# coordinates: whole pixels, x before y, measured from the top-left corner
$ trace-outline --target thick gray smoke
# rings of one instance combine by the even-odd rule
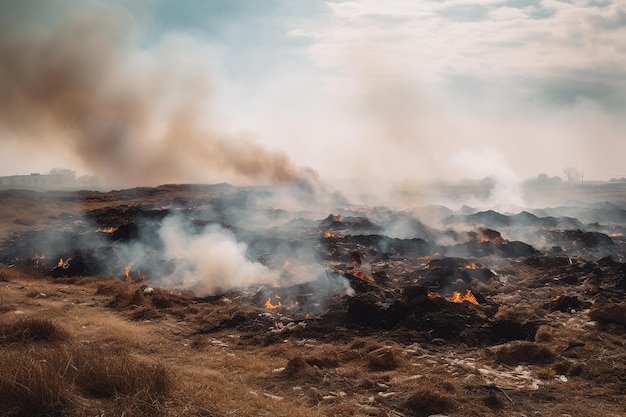
[[[94,1],[35,1],[7,0],[0,7],[0,128],[4,141],[12,138],[48,147],[52,144],[74,155],[77,163],[112,185],[120,186],[218,180],[261,181],[282,183],[295,182],[310,187],[316,179],[315,173],[295,166],[284,153],[266,148],[251,135],[225,133],[208,106],[213,93],[210,81],[212,51],[192,36],[180,33],[168,35],[144,48],[136,19],[127,10]]]

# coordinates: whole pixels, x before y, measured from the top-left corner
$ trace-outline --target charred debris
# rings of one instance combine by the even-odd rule
[[[271,190],[245,189],[221,185],[176,188],[165,193],[160,187],[103,193],[66,193],[62,198],[103,201],[102,208],[90,210],[79,216],[66,213],[47,219],[45,227],[16,234],[0,245],[0,262],[14,267],[35,270],[54,278],[73,277],[110,276],[133,283],[142,282],[142,297],[151,297],[150,287],[170,288],[171,301],[161,302],[164,310],[173,303],[188,305],[226,300],[255,307],[249,315],[236,315],[203,332],[234,328],[244,331],[269,330],[268,341],[292,336],[332,339],[377,333],[400,341],[446,342],[473,345],[488,345],[515,340],[533,340],[542,321],[541,314],[510,314],[511,308],[530,307],[567,313],[590,309],[590,316],[602,323],[626,324],[624,293],[626,286],[625,247],[626,210],[612,203],[587,204],[506,214],[492,210],[482,211],[465,207],[456,212],[437,205],[408,211],[396,211],[383,207],[351,206],[343,200],[327,211],[279,208],[277,195]],[[209,294],[198,294],[173,277],[181,260],[163,255],[165,243],[161,228],[166,217],[180,217],[189,235],[200,235],[210,227],[228,232],[244,247],[246,258],[275,272],[276,282],[254,283],[245,287],[221,288]],[[436,219],[426,224],[420,218]]]

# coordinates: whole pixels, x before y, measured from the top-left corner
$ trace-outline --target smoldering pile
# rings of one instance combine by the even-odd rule
[[[341,333],[360,334],[382,332],[395,338],[430,341],[443,340],[468,344],[492,344],[512,340],[532,340],[542,322],[541,314],[519,315],[512,311],[579,311],[594,306],[596,319],[618,323],[626,285],[625,241],[623,237],[626,209],[607,203],[559,209],[573,215],[553,216],[558,210],[546,209],[509,214],[463,208],[456,212],[441,206],[430,206],[405,212],[382,207],[353,206],[338,197],[321,209],[294,209],[277,189],[239,188],[225,184],[208,186],[167,186],[168,198],[157,198],[166,188],[131,190],[113,195],[94,193],[67,194],[64,198],[109,200],[115,202],[78,216],[67,214],[49,218],[45,227],[16,235],[1,245],[0,262],[23,269],[35,270],[52,277],[109,276],[154,287],[170,288],[195,303],[225,299],[253,306],[264,313],[247,318],[265,324],[266,329],[284,321],[287,325],[273,329],[275,334],[317,338],[340,337]],[[150,193],[150,203],[126,205],[124,193],[134,196]],[[239,317],[216,326],[248,329],[249,323]],[[315,207],[315,196],[308,195],[310,206]],[[181,197],[171,198],[172,190]],[[420,218],[434,219],[425,224]]]

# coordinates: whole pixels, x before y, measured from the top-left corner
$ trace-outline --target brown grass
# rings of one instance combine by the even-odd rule
[[[0,371],[0,414],[24,416],[39,415],[74,415],[78,406],[87,398],[97,398],[110,401],[116,408],[133,411],[129,415],[157,415],[159,406],[165,402],[172,390],[174,378],[169,370],[161,364],[149,364],[134,359],[126,352],[88,346],[69,344],[61,347],[47,344],[33,344],[26,346],[11,346],[0,351],[0,360],[3,365]]]
[[[552,363],[556,358],[555,352],[549,348],[532,342],[524,341],[515,341],[493,348],[487,350],[493,357],[496,362],[509,365],[528,364],[543,364]]]
[[[444,414],[455,410],[457,407],[454,399],[447,395],[436,391],[424,388],[415,391],[407,398],[403,405],[410,414],[409,415],[417,417],[426,417],[435,414]]]
[[[0,343],[5,345],[17,343],[25,344],[33,342],[59,342],[68,340],[70,336],[69,332],[63,327],[49,319],[29,317],[10,320],[4,320],[0,321]]]

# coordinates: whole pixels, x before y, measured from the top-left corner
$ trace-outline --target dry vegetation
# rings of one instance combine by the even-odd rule
[[[626,340],[622,326],[597,327],[584,310],[574,315],[557,311],[548,313],[538,303],[515,308],[503,304],[499,314],[504,317],[525,317],[543,322],[533,341],[513,342],[497,346],[478,347],[435,341],[431,344],[405,343],[386,337],[384,332],[343,337],[310,338],[272,331],[265,325],[268,320],[280,321],[280,314],[223,299],[197,300],[192,296],[158,288],[148,293],[142,283],[128,283],[107,277],[53,279],[0,264],[0,415],[13,416],[352,416],[426,416],[438,414],[453,416],[625,416],[626,395]],[[63,210],[79,210],[84,201],[64,204]],[[237,330],[232,323],[251,323],[247,331]],[[58,214],[58,203],[52,204],[53,213]],[[23,213],[39,219],[40,213]],[[2,218],[15,220],[5,212]],[[11,229],[5,222],[2,231]]]
[[[573,321],[547,324],[538,333],[537,342],[513,342],[495,347],[471,348],[441,344],[428,346],[404,345],[374,335],[330,342],[285,336],[283,340],[266,337],[267,330],[250,333],[227,329],[220,330],[220,326],[238,316],[248,320],[265,312],[250,306],[240,306],[221,300],[193,303],[181,295],[158,289],[147,295],[143,286],[106,278],[51,279],[0,266],[2,289],[0,296],[0,339],[3,368],[0,372],[0,414],[20,416],[40,415],[211,416],[248,416],[269,415],[424,416],[439,414],[464,416],[503,415],[583,416],[622,415],[624,367],[619,375],[609,363],[624,359],[623,339]],[[605,381],[606,390],[596,381]]]

